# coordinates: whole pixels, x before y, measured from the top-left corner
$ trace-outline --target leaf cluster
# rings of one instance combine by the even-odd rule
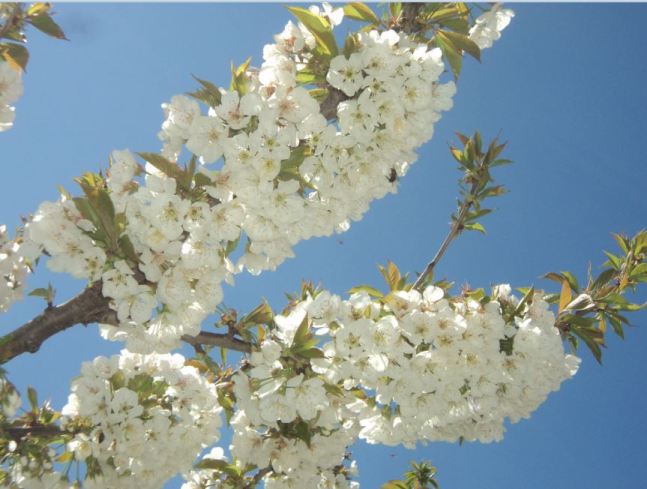
[[[116,213],[113,203],[110,197],[104,177],[100,174],[88,172],[82,176],[75,179],[84,193],[84,197],[72,197],[62,189],[64,197],[72,200],[82,217],[92,224],[93,230],[83,231],[111,255],[125,259],[137,264],[139,260],[132,243],[126,233],[126,227],[127,221],[124,213]]]
[[[439,485],[435,478],[437,471],[435,467],[428,462],[411,462],[411,470],[404,473],[404,479],[400,480],[391,480],[381,486],[381,489],[429,489],[433,488],[438,489]]]
[[[647,230],[642,230],[632,237],[620,234],[612,234],[619,248],[619,253],[604,252],[608,260],[603,263],[601,272],[594,276],[589,269],[586,287],[581,287],[573,274],[566,271],[549,273],[544,277],[561,285],[560,293],[547,295],[546,300],[558,306],[558,317],[556,325],[564,338],[568,340],[575,351],[580,341],[584,342],[599,363],[602,358],[602,349],[605,345],[605,334],[609,324],[618,337],[624,338],[624,327],[630,324],[626,313],[640,310],[646,307],[647,303],[634,303],[627,298],[627,294],[636,294],[639,285],[647,282]]]
[[[503,185],[495,185],[491,171],[493,167],[511,163],[510,160],[499,158],[507,143],[499,143],[497,137],[485,148],[480,134],[477,130],[471,138],[457,132],[462,148],[452,145],[450,151],[463,174],[459,182],[460,194],[462,198],[458,202],[458,212],[452,216],[452,224],[458,226],[458,231],[473,230],[485,233],[485,228],[478,220],[493,211],[492,209],[483,207],[482,203],[486,199],[503,195],[507,192]]]
[[[23,29],[29,24],[52,38],[67,40],[61,27],[53,20],[50,3],[39,2],[29,5],[11,2],[0,5],[0,13],[4,14],[5,22],[0,25],[0,56],[15,69],[25,71],[29,60],[29,53],[26,47],[27,39]]]

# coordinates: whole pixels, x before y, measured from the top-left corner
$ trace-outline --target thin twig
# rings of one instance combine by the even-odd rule
[[[433,258],[427,265],[423,273],[418,277],[412,288],[420,291],[429,276],[433,273],[434,269],[452,242],[463,230],[465,219],[473,203],[473,197],[481,182],[477,181],[472,184],[468,195],[462,204],[458,215],[453,223],[449,233],[444,240]]]
[[[272,468],[269,466],[258,471],[255,475],[251,481],[245,486],[244,485],[244,489],[254,489],[265,475],[270,474],[268,473],[272,472]]]
[[[227,334],[220,334],[208,332],[201,332],[195,336],[184,335],[181,339],[186,342],[194,346],[205,345],[218,346],[245,353],[249,353],[252,351],[252,347],[251,343],[239,339]]]

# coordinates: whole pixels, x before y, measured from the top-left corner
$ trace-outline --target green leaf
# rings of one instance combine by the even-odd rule
[[[235,67],[232,61],[231,70],[232,76],[230,84],[230,90],[234,90],[238,92],[240,96],[246,94],[248,90],[247,87],[247,83],[246,72],[248,68],[251,61],[251,57],[250,57],[239,66]]]
[[[310,359],[315,358],[324,358],[325,355],[324,355],[323,351],[317,348],[311,348],[307,349],[303,349],[299,350],[295,353],[299,356]]]
[[[468,36],[454,32],[442,30],[436,34],[442,33],[442,35],[448,38],[455,46],[471,55],[474,58],[480,62],[480,49],[477,44],[468,37]]]
[[[400,2],[392,2],[388,4],[389,6],[389,11],[392,17],[396,19],[400,16],[402,9],[402,3]]]
[[[463,226],[465,230],[473,230],[478,231],[484,234],[486,234],[485,228],[484,228],[482,224],[478,223],[468,223]]]
[[[20,44],[10,43],[0,44],[0,51],[5,60],[13,69],[25,71],[29,60],[29,53],[26,47]]]
[[[560,294],[559,298],[558,313],[566,309],[572,298],[572,292],[571,288],[569,284],[566,280],[563,280]]]
[[[576,293],[578,293],[580,289],[578,282],[576,278],[571,272],[565,271],[560,271],[563,276],[568,282],[572,290]]]
[[[61,463],[64,463],[72,461],[74,457],[74,453],[70,451],[64,451],[56,460]]]
[[[26,14],[28,17],[35,16],[45,13],[49,12],[51,8],[51,3],[47,2],[38,2],[33,4],[27,9]]]
[[[38,402],[36,390],[33,387],[29,386],[28,389],[28,399],[32,412],[36,413],[38,410]]]
[[[300,421],[295,428],[295,433],[297,437],[305,442],[309,448],[312,436],[309,424],[304,421]]]
[[[301,346],[305,345],[307,341],[311,338],[309,327],[309,322],[308,317],[309,316],[305,315],[304,319],[296,331],[294,337],[293,342],[293,346],[298,350]]]
[[[313,72],[306,67],[302,70],[297,73],[296,78],[296,82],[301,85],[310,85],[324,82],[325,78],[319,74]]]
[[[286,7],[314,36],[318,47],[323,54],[330,58],[337,56],[338,50],[335,38],[332,32],[332,27],[328,20],[314,13],[307,9],[299,7]]]
[[[380,24],[380,20],[374,12],[366,4],[357,2],[351,2],[344,6],[344,15],[349,18],[370,23],[373,24],[378,25]]]
[[[215,470],[224,471],[228,468],[229,464],[225,460],[206,458],[196,464],[195,467],[198,470]]]
[[[350,294],[361,292],[366,292],[371,296],[376,298],[380,298],[385,297],[383,293],[377,289],[371,286],[367,285],[362,285],[351,288],[348,292]]]
[[[446,27],[461,34],[467,35],[469,34],[470,26],[469,22],[463,18],[454,18],[452,19],[448,19],[439,23],[444,27]]]
[[[447,59],[455,79],[458,79],[462,66],[462,56],[459,48],[441,31],[439,31],[434,38],[436,43],[441,50],[443,54]]]
[[[47,288],[37,288],[31,291],[28,295],[30,296],[41,297],[47,301],[48,305],[50,305],[53,303],[56,291],[55,291],[50,282]]]
[[[609,259],[607,263],[604,263],[613,267],[614,269],[619,270],[621,267],[622,263],[622,259],[619,257],[609,252],[605,251],[602,252],[607,256],[608,260]]]
[[[313,88],[308,91],[309,95],[315,99],[318,103],[322,103],[328,96],[329,91],[325,88]]]
[[[194,175],[193,179],[196,187],[203,187],[209,185],[213,183],[211,179],[206,175],[203,173],[198,172]]]
[[[590,350],[597,362],[601,364],[602,353],[601,346],[604,346],[604,334],[593,326],[594,318],[570,317],[569,324],[571,324],[572,332],[584,341],[584,342]]]
[[[221,104],[222,95],[218,87],[214,84],[208,81],[200,79],[194,75],[192,75],[194,79],[200,83],[202,87],[194,92],[190,92],[189,95],[205,103],[211,107],[215,107]]]
[[[232,240],[228,241],[226,246],[224,250],[224,256],[227,257],[235,250],[238,248],[240,241],[241,236],[239,233],[239,236],[234,240]]]
[[[50,36],[58,39],[67,40],[66,36],[61,28],[52,18],[48,13],[42,11],[42,13],[28,17],[28,21],[35,27],[42,32]]]
[[[284,181],[292,180],[296,180],[300,183],[302,187],[310,188],[310,185],[305,181],[300,173],[299,169],[306,156],[306,146],[299,146],[291,150],[290,156],[288,159],[281,161],[281,169],[276,179]]]
[[[358,36],[354,33],[350,33],[346,38],[344,44],[343,53],[346,58],[350,58],[351,54],[355,53],[359,51],[361,47]]]
[[[272,320],[274,315],[271,308],[267,302],[262,302],[253,310],[241,319],[240,323],[245,324],[255,325],[264,324],[269,324]]]
[[[170,161],[161,155],[154,153],[142,152],[144,153],[137,153],[140,157],[168,176],[175,179],[178,187],[183,188],[185,190],[191,190],[185,186],[186,181],[185,177],[185,171],[180,166],[175,163]]]
[[[344,392],[344,389],[337,385],[330,384],[328,383],[324,383],[323,386],[327,393],[331,395],[339,397],[343,396]]]
[[[380,489],[408,489],[408,488],[407,484],[403,481],[399,480],[391,480],[382,485]]]
[[[379,269],[391,291],[395,290],[399,290],[399,286],[401,283],[401,279],[402,277],[400,272],[396,265],[392,261],[388,260],[386,268],[379,265],[378,266]]]
[[[600,273],[593,283],[591,287],[592,291],[598,289],[605,285],[616,275],[616,270],[609,268]]]
[[[479,193],[479,198],[483,199],[489,197],[504,195],[507,191],[503,185],[487,187]]]
[[[628,239],[622,235],[613,233],[612,235],[625,255],[629,253],[629,249],[630,243]]]
[[[118,245],[124,257],[130,260],[135,264],[140,263],[139,255],[137,254],[133,245],[128,235],[124,234],[118,238]]]

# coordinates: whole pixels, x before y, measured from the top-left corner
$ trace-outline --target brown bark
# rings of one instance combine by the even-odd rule
[[[14,331],[0,339],[0,363],[4,363],[25,352],[35,353],[48,338],[77,324],[89,324],[98,322],[110,324],[116,324],[116,313],[109,308],[109,300],[101,295],[102,283],[98,281],[67,302],[57,306],[47,308],[39,315]]]

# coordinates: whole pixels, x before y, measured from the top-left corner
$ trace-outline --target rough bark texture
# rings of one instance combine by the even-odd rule
[[[39,315],[14,331],[0,339],[0,363],[4,363],[25,352],[35,353],[48,338],[77,324],[89,324],[98,322],[109,324],[117,324],[116,313],[109,308],[109,301],[101,294],[102,282],[98,281],[66,303],[53,307],[49,307]]]

